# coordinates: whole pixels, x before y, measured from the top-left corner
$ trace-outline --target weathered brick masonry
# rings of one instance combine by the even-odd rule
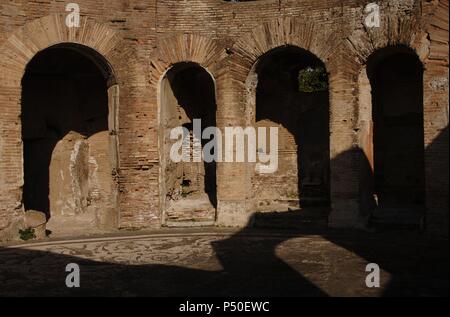
[[[217,111],[215,121],[218,127],[257,125],[257,63],[279,47],[296,47],[313,54],[326,67],[329,84],[329,197],[331,209],[328,219],[329,225],[336,227],[354,227],[366,222],[366,199],[371,193],[370,185],[365,176],[367,160],[373,167],[372,108],[366,66],[371,55],[386,47],[405,47],[423,64],[423,113],[425,192],[427,228],[431,232],[448,234],[448,0],[408,0],[376,1],[380,6],[381,25],[378,29],[364,26],[366,0],[266,0],[235,3],[219,0],[79,0],[75,1],[45,0],[18,1],[14,0],[0,0],[0,237],[10,235],[18,228],[25,209],[23,202],[24,170],[21,110],[22,80],[29,63],[39,52],[57,45],[69,49],[68,43],[79,44],[82,50],[92,49],[105,66],[104,73],[108,73],[108,137],[86,138],[90,203],[83,205],[94,214],[94,225],[103,228],[128,228],[159,227],[166,224],[165,207],[167,202],[164,140],[165,126],[161,119],[162,96],[174,97],[162,88],[165,77],[171,67],[182,62],[192,62],[204,68],[211,76],[214,82]],[[266,180],[272,187],[280,189],[277,198],[264,195],[264,181],[254,175],[254,165],[243,163],[217,163],[215,224],[221,226],[245,226],[264,201],[273,200],[287,201],[290,195],[296,195],[293,204],[300,199],[297,191],[282,187],[298,177],[286,170]],[[80,28],[68,28],[65,23],[67,13],[65,8],[68,2],[78,2],[81,12]],[[286,141],[285,160],[296,167],[295,142]],[[110,159],[104,160],[105,151]]]

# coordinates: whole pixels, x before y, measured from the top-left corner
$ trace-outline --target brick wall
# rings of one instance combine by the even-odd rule
[[[368,57],[379,48],[401,44],[412,48],[425,66],[424,83],[424,109],[426,157],[426,183],[429,221],[434,230],[442,232],[449,229],[441,224],[448,221],[448,25],[448,0],[423,1],[401,0],[380,2],[382,23],[378,30],[364,28],[364,7],[370,0],[268,0],[234,3],[218,0],[77,0],[81,10],[81,28],[69,31],[64,23],[66,2],[54,0],[24,1],[0,0],[0,228],[10,227],[23,211],[21,200],[23,174],[20,109],[21,79],[27,64],[38,51],[61,42],[74,42],[94,48],[110,63],[118,84],[119,202],[118,218],[120,227],[159,227],[161,222],[160,205],[160,156],[158,148],[158,88],[162,78],[171,65],[184,61],[193,61],[206,68],[215,77],[218,126],[247,125],[252,116],[247,91],[249,77],[260,56],[277,47],[289,44],[308,50],[322,60],[329,74],[330,88],[330,177],[332,210],[329,223],[334,226],[355,226],[360,221],[361,161],[360,140],[364,139],[359,116],[364,99],[359,100],[358,79]],[[245,225],[251,213],[252,202],[248,201],[252,175],[251,166],[237,164],[218,164],[218,197],[217,216],[219,225]]]

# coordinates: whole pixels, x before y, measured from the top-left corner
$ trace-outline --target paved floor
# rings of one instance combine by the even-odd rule
[[[161,234],[107,237],[93,239],[57,241],[0,248],[0,296],[222,296],[387,296],[404,295],[421,296],[448,295],[448,239],[434,239],[414,233],[396,232],[375,233],[328,231],[315,232],[260,230],[247,230],[240,232],[231,232],[209,229],[200,231],[178,231]],[[65,268],[68,263],[78,263],[81,273],[81,288],[71,290],[65,286],[66,273]],[[370,289],[365,284],[367,263],[377,263],[381,268],[381,287]]]

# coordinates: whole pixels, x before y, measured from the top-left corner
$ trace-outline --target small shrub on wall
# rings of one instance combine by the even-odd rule
[[[326,91],[328,88],[328,81],[327,74],[325,68],[321,66],[315,67],[308,67],[300,70],[298,79],[299,81],[299,91],[309,93],[313,92]]]

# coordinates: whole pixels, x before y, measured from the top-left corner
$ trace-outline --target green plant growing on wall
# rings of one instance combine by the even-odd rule
[[[321,66],[314,67],[308,67],[300,70],[298,78],[299,82],[299,91],[308,93],[324,91],[328,90],[328,77],[325,68]]]
[[[28,228],[24,230],[19,230],[20,238],[20,239],[25,241],[29,240],[34,239],[36,238],[35,231],[33,228]]]

